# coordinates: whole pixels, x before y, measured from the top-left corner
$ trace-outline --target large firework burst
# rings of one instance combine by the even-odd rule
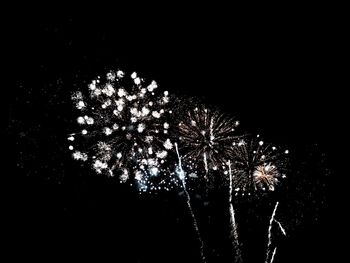
[[[98,173],[105,173],[111,176],[118,175],[121,182],[126,182],[130,177],[136,180],[142,191],[153,190],[163,187],[168,188],[171,171],[168,167],[167,162],[168,151],[174,147],[168,136],[169,121],[172,111],[169,107],[170,96],[166,90],[160,95],[156,93],[158,86],[156,82],[152,81],[146,84],[145,80],[137,76],[135,72],[128,76],[121,70],[108,72],[105,77],[93,80],[89,85],[87,90],[74,92],[72,98],[81,114],[77,119],[78,124],[82,126],[81,132],[70,134],[68,140],[75,144],[68,147],[73,151],[73,158],[79,160],[90,162],[94,170]]]
[[[281,151],[281,149],[266,143],[258,135],[255,137],[247,137],[236,142],[234,142],[232,146],[233,152],[232,156],[234,161],[233,178],[234,186],[237,193],[239,192],[250,195],[252,191],[274,191],[276,186],[280,183],[281,179],[286,177],[286,172],[287,158],[289,151],[287,150]]]
[[[198,105],[186,111],[178,125],[179,131],[179,145],[184,155],[184,159],[187,166],[190,170],[198,172],[205,171],[205,175],[210,170],[216,170],[223,166],[226,167],[226,164],[233,154],[231,144],[237,137],[236,132],[236,128],[239,124],[239,122],[233,118],[217,110],[206,107],[203,105]]]

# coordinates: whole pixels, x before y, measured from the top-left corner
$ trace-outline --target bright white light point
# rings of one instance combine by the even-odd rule
[[[168,91],[164,91],[164,95],[167,96],[168,96],[169,92]]]
[[[143,150],[140,148],[138,150],[139,153],[142,153]]]
[[[226,175],[229,173],[226,171],[223,173]]]
[[[131,117],[130,119],[132,123],[133,123],[137,122],[137,118],[135,117]]]
[[[164,129],[168,129],[169,128],[169,124],[166,122],[164,124],[163,123]]]
[[[87,134],[87,130],[83,129],[85,130],[82,130],[82,134],[85,135]]]
[[[142,133],[144,131],[145,127],[145,125],[141,123],[141,124],[138,125],[137,131],[140,133]]]
[[[137,77],[137,73],[135,72],[134,71],[131,75],[131,78],[134,79]]]
[[[122,97],[126,95],[126,93],[124,89],[120,88],[119,90],[118,88],[118,93],[117,93],[119,97]]]
[[[235,190],[236,192],[240,191],[240,188],[236,188]]]
[[[272,150],[276,150],[276,147],[274,146],[273,145]]]
[[[192,126],[196,126],[196,122],[192,120],[191,123]]]
[[[86,153],[82,153],[78,151],[77,151],[75,152],[74,152],[72,156],[73,156],[74,159],[79,160],[86,161],[88,158]]]
[[[94,79],[94,82],[93,80],[91,84],[89,84],[89,88],[92,90],[96,89],[96,82]]]
[[[121,112],[123,110],[123,106],[119,105],[117,108],[117,110]]]
[[[77,121],[79,124],[84,124],[85,122],[85,121],[83,117],[79,117],[78,116]]]
[[[261,136],[258,134],[257,137],[258,138]]]
[[[149,106],[152,106],[153,104],[152,100],[150,103],[149,101]]]
[[[148,150],[148,152],[150,155],[153,154],[153,150],[152,147],[149,147]]]
[[[88,125],[92,125],[94,123],[94,119],[90,117],[88,117],[87,119],[86,117],[86,122]]]
[[[163,147],[164,145],[165,149],[169,150],[173,148],[173,144],[171,143],[170,139],[168,139],[164,142]]]
[[[172,112],[170,109],[169,111],[170,115]]]
[[[117,157],[119,160],[122,156],[122,155],[119,151],[119,153],[117,153]]]
[[[79,109],[83,109],[81,108],[85,107],[85,103],[83,101],[79,101],[77,105],[78,110]]]
[[[265,159],[265,155],[263,155],[262,154],[261,159]]]
[[[147,90],[151,92],[158,87],[156,82],[154,81],[152,81],[150,85],[147,86]]]
[[[285,150],[285,154],[288,154],[289,152],[289,150]]]
[[[236,121],[235,124],[235,126],[238,126],[239,125],[239,121]]]
[[[141,83],[141,79],[138,77],[134,79],[134,83],[137,85],[139,85]]]
[[[215,167],[214,165],[213,170],[217,170],[218,169],[216,165]]]
[[[106,104],[103,104],[102,107],[104,109],[107,107]]]
[[[156,111],[153,111],[152,114],[152,116],[156,118],[160,118],[160,113]]]
[[[162,109],[161,108],[160,113],[164,113],[164,109]]]
[[[157,175],[158,171],[159,172],[158,168],[154,167],[153,166],[150,170],[151,174],[153,175]]]
[[[259,141],[259,145],[262,146],[264,142],[263,141]]]
[[[160,151],[162,152],[157,152],[156,154],[157,158],[164,159],[167,155],[167,151]]]
[[[101,90],[99,89],[95,89],[94,91],[94,95],[99,96],[101,94]]]
[[[73,150],[74,148],[71,144],[69,147],[69,150]]]
[[[122,78],[124,76],[124,72],[120,70],[117,71],[117,76],[118,78]]]
[[[122,130],[125,130],[127,128],[124,126],[122,126]]]
[[[71,137],[68,137],[69,142],[70,141],[74,141],[74,137],[73,136],[69,136]]]
[[[108,80],[112,80],[112,82],[115,78],[115,76],[114,72],[108,72],[106,76]]]
[[[141,171],[137,171],[135,174],[135,178],[138,182],[139,181],[142,179],[142,172]]]
[[[149,114],[150,110],[148,108],[144,107],[143,107],[141,111],[142,111],[142,116],[147,116]]]
[[[111,129],[107,127],[106,129],[105,127],[105,134],[108,135],[112,134],[112,130]]]
[[[159,161],[163,164],[164,162],[164,160]]]

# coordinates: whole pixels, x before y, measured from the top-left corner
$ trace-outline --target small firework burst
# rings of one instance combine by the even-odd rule
[[[219,111],[208,108],[202,105],[198,105],[185,113],[178,126],[179,130],[179,145],[184,155],[184,160],[187,167],[194,171],[204,174],[208,173],[209,170],[217,170],[226,165],[226,163],[232,155],[232,142],[237,138],[236,133],[236,129],[239,124],[238,121]],[[201,173],[204,169],[205,173]]]
[[[108,72],[105,77],[96,79],[91,82],[86,90],[74,92],[72,99],[76,107],[81,113],[76,122],[82,127],[80,132],[71,134],[68,139],[73,145],[68,146],[71,151],[77,148],[72,154],[75,159],[89,162],[96,172],[107,174],[111,176],[118,175],[121,182],[125,182],[133,178],[141,191],[158,190],[159,187],[168,189],[170,181],[163,178],[171,173],[167,167],[167,155],[174,145],[167,135],[170,127],[169,121],[172,112],[169,108],[170,97],[167,91],[157,93],[158,86],[155,81],[147,82],[134,72],[128,77],[122,70]]]
[[[286,177],[286,170],[288,150],[282,151],[276,147],[265,143],[259,136],[242,139],[233,143],[232,147],[233,151],[232,159],[234,160],[233,179],[235,191],[244,194],[247,192],[249,196],[252,191],[274,191],[276,186],[280,183],[281,179]]]

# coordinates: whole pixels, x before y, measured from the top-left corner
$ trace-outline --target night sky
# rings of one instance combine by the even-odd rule
[[[88,168],[73,160],[68,149],[67,136],[71,131],[76,118],[70,98],[72,92],[87,84],[98,75],[104,74],[111,69],[120,69],[130,72],[135,71],[147,79],[155,79],[162,88],[177,94],[197,97],[237,117],[241,123],[241,128],[250,133],[264,134],[265,139],[290,148],[292,166],[287,189],[291,194],[282,200],[292,203],[286,210],[285,218],[291,215],[288,238],[281,238],[275,262],[330,262],[336,247],[334,228],[335,200],[334,182],[339,180],[336,170],[337,160],[335,140],[340,141],[341,104],[338,99],[340,86],[336,82],[339,72],[336,68],[335,32],[326,17],[321,20],[306,15],[258,19],[235,19],[233,14],[186,13],[174,15],[163,13],[118,16],[123,10],[98,15],[88,14],[55,16],[49,13],[34,15],[20,16],[8,24],[5,39],[10,83],[4,100],[8,110],[6,132],[10,149],[5,188],[5,205],[8,222],[2,226],[6,233],[6,247],[12,257],[52,259],[83,260],[94,258],[100,262],[112,261],[117,262],[199,262],[198,245],[182,195],[174,194],[141,195],[131,186],[120,184],[117,179],[97,175]],[[233,262],[228,234],[228,216],[224,189],[212,190],[210,204],[205,206],[202,199],[193,195],[193,204],[202,229],[209,262]],[[266,223],[273,207],[266,201],[255,201],[240,204],[242,233],[246,245],[244,252],[247,262],[263,262],[267,227],[253,225]],[[255,220],[253,214],[260,212],[262,218]],[[301,198],[293,203],[294,196]]]

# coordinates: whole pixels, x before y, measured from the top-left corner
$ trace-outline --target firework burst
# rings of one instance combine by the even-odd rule
[[[168,190],[171,186],[171,182],[175,183],[176,179],[170,179],[172,173],[167,165],[168,153],[174,146],[168,136],[168,131],[170,127],[169,120],[172,114],[169,104],[170,98],[168,91],[157,93],[158,86],[155,81],[147,82],[134,73],[127,77],[123,71],[108,72],[105,77],[96,79],[91,82],[86,90],[75,92],[72,97],[76,107],[81,113],[76,122],[82,127],[80,132],[71,134],[68,139],[72,144],[68,147],[73,153],[73,159],[89,162],[97,173],[103,173],[111,176],[118,175],[122,183],[131,179],[135,180],[141,191],[154,190],[164,188]]]
[[[258,136],[243,139],[233,143],[232,147],[233,151],[233,159],[235,162],[233,172],[234,187],[237,194],[240,192],[243,196],[246,192],[249,196],[252,191],[274,191],[276,186],[280,183],[282,179],[286,177],[286,173],[287,157],[289,152],[288,150],[282,151],[275,146],[267,144]]]
[[[184,155],[184,160],[188,169],[194,171],[207,175],[210,170],[216,170],[222,167],[226,167],[226,163],[232,157],[232,142],[237,138],[236,129],[239,124],[238,121],[219,111],[208,108],[202,105],[198,105],[185,113],[178,126],[179,130],[179,145]]]

